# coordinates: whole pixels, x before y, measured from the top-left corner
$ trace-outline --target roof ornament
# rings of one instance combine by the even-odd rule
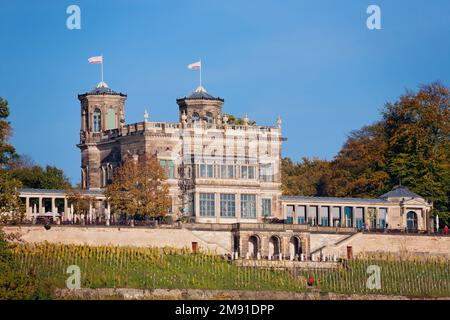
[[[248,114],[246,113],[244,116],[243,121],[245,126],[248,126],[249,122]]]
[[[101,83],[100,81],[96,87],[97,88],[109,88],[107,84],[103,81],[101,81]]]
[[[223,124],[225,124],[226,125],[229,119],[227,114],[225,113],[222,118],[223,122]]]
[[[145,109],[144,114],[144,122],[148,122],[149,115],[147,111],[147,109]]]
[[[187,117],[188,119],[187,114],[187,113],[185,110],[183,113],[182,111],[181,118],[183,124],[187,124]]]
[[[282,123],[281,116],[279,115],[278,114],[277,121],[277,126],[280,130]]]

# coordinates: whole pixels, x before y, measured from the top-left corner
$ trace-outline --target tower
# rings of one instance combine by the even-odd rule
[[[76,146],[80,147],[82,160],[81,169],[81,181],[83,189],[96,189],[101,187],[101,156],[98,144],[101,142],[102,134],[120,128],[124,125],[124,104],[127,98],[126,94],[116,92],[109,88],[105,82],[100,82],[94,89],[83,94],[78,95],[81,105],[81,118],[80,143]]]
[[[209,94],[203,86],[199,86],[192,94],[181,99],[177,99],[177,103],[179,107],[179,111],[180,123],[183,119],[183,114],[187,115],[186,119],[188,123],[193,123],[199,121],[204,121],[207,123],[215,124],[218,123],[221,112],[221,110],[224,100],[218,97],[215,97]]]

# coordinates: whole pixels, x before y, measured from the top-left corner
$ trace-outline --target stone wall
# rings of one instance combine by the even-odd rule
[[[44,242],[68,244],[83,244],[95,246],[103,245],[126,246],[151,247],[160,247],[191,248],[192,242],[197,242],[200,250],[214,252],[221,254],[229,253],[231,249],[231,232],[217,232],[214,234],[215,242],[211,241],[211,235],[204,235],[208,232],[202,231],[195,231],[195,235],[192,231],[185,229],[167,229],[163,228],[155,229],[134,227],[136,228],[124,227],[120,228],[112,227],[89,227],[67,226],[54,226],[49,230],[45,230],[43,226],[24,226],[20,227],[4,227],[6,233],[18,232],[22,235],[22,239],[27,242],[34,243]]]
[[[171,228],[161,228],[153,229],[149,228],[109,227],[52,226],[51,230],[45,230],[43,226],[29,226],[15,227],[3,227],[6,233],[19,232],[22,236],[23,241],[35,243],[47,241],[53,243],[99,245],[133,246],[148,247],[158,247],[191,248],[192,242],[197,242],[200,250],[214,252],[219,254],[232,253],[233,233],[229,230],[220,231],[194,230]],[[346,257],[347,246],[352,246],[353,254],[382,252],[395,254],[436,255],[450,257],[450,237],[438,236],[409,235],[371,234],[334,234],[310,233],[308,242],[301,243],[304,248],[310,247],[312,252],[316,251],[328,255],[335,255],[339,257]],[[306,234],[301,233],[300,237],[303,241],[307,240]],[[281,246],[288,248],[287,242]],[[241,244],[245,246],[246,240]]]
[[[358,233],[336,244],[330,243],[321,250],[324,255],[336,255],[344,258],[347,254],[347,246],[351,246],[353,251],[353,255],[377,253],[388,253],[395,254],[425,256],[431,255],[436,256],[445,256],[450,258],[450,237],[446,236],[403,235],[376,234]]]

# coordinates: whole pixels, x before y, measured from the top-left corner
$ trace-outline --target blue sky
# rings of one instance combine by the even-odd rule
[[[80,113],[77,95],[93,88],[99,81],[99,66],[87,64],[87,58],[102,53],[105,57],[105,81],[115,90],[127,93],[126,123],[142,121],[144,109],[148,109],[151,121],[176,121],[178,117],[175,99],[188,94],[198,85],[198,73],[186,69],[187,64],[202,59],[204,65],[203,82],[208,91],[225,99],[224,111],[241,116],[246,113],[261,125],[275,124],[277,115],[283,118],[283,133],[288,138],[282,154],[297,160],[304,156],[331,159],[341,147],[349,132],[379,119],[379,111],[385,102],[394,100],[407,89],[415,89],[422,84],[438,80],[448,85],[450,76],[450,2],[446,0],[408,0],[370,1],[358,0],[272,1],[254,0],[240,1],[192,0],[146,1],[140,0],[40,1],[0,0],[0,95],[9,101],[14,134],[12,141],[19,153],[30,155],[39,165],[51,164],[62,168],[73,182],[79,181],[80,154],[75,146],[79,139]],[[371,4],[380,5],[382,13],[382,30],[368,30],[366,26],[366,9]],[[66,9],[71,3],[81,7],[81,30],[68,30],[66,26]]]

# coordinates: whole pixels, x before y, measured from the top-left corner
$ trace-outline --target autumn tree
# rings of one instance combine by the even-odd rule
[[[73,206],[74,214],[77,214],[83,224],[85,221],[85,219],[89,213],[90,207],[94,200],[94,198],[90,196],[86,195],[84,195],[81,189],[77,188],[70,188],[66,190],[66,191],[68,202]]]
[[[438,83],[423,86],[417,93],[407,91],[397,102],[387,104],[383,112],[383,125],[388,145],[386,156],[387,160],[386,169],[390,177],[391,185],[401,183],[422,196],[434,202],[435,211],[444,223],[449,223],[450,201],[450,108],[450,93],[448,88]]]
[[[317,158],[309,159],[305,157],[299,162],[295,163],[289,158],[282,158],[282,190],[284,195],[297,195],[312,196],[321,195],[323,192],[323,188],[331,175],[330,164],[327,160],[321,160]]]
[[[167,178],[164,170],[160,165],[155,155],[142,155],[139,159],[129,158],[125,160],[122,166],[116,169],[112,183],[106,189],[106,196],[111,205],[112,211],[130,219],[133,222],[136,218],[140,219],[150,217],[156,217],[165,216],[171,205],[168,186],[166,182]]]

